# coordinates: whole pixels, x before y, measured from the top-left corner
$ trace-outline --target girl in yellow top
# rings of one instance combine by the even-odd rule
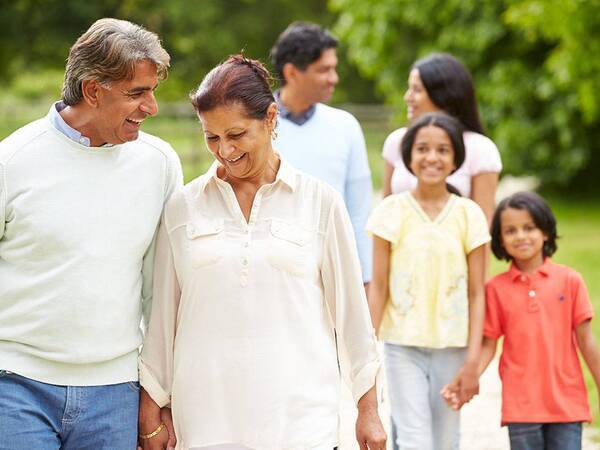
[[[447,407],[439,392],[450,380],[458,385],[461,398],[469,399],[478,393],[477,367],[480,355],[484,314],[484,246],[490,239],[485,216],[475,202],[456,195],[456,190],[446,182],[447,177],[461,166],[465,158],[461,124],[443,112],[423,115],[408,129],[401,143],[401,156],[408,169],[418,180],[415,190],[386,197],[371,215],[366,228],[374,235],[374,272],[369,294],[369,304],[373,325],[385,344],[386,367],[393,420],[397,427],[397,443],[401,449],[440,450],[459,448],[459,414]]]

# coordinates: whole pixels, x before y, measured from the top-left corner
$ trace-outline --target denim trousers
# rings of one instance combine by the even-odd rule
[[[48,384],[32,380],[0,369],[0,450],[137,450],[137,424],[139,397],[139,384],[135,382],[101,386],[63,386]]]
[[[568,423],[509,423],[508,426],[511,450],[581,450],[582,446],[582,422],[570,422]]]
[[[394,448],[401,450],[458,450],[459,444],[460,414],[448,407],[440,394],[442,387],[451,381],[463,363],[466,352],[466,348],[455,348],[435,349],[397,345],[386,343],[384,347],[385,363],[392,419],[396,432]]]

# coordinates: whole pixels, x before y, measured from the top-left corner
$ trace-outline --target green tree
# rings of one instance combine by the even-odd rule
[[[600,169],[599,129],[600,55],[600,9],[598,0],[423,0],[416,2],[409,0],[330,0],[331,8],[340,14],[335,30],[348,42],[351,58],[365,75],[374,79],[380,91],[388,101],[404,112],[402,98],[410,65],[417,58],[433,51],[448,51],[461,58],[474,74],[482,114],[489,133],[501,149],[506,172],[518,174],[536,174],[546,185],[591,187],[595,171]]]

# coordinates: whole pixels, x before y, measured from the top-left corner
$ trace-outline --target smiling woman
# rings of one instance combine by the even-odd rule
[[[141,401],[140,428],[150,432],[159,428],[162,421],[173,422],[178,448],[207,450],[307,448],[330,450],[337,445],[337,417],[339,378],[338,360],[358,405],[357,438],[365,449],[384,450],[386,437],[377,413],[375,382],[380,366],[370,323],[350,221],[342,199],[333,188],[292,168],[273,148],[271,140],[277,117],[277,107],[271,92],[269,72],[258,62],[237,54],[212,70],[190,98],[203,128],[206,144],[216,160],[208,172],[175,193],[167,204],[157,243],[153,311],[140,362]],[[166,447],[170,434],[159,433],[142,441],[143,450]]]

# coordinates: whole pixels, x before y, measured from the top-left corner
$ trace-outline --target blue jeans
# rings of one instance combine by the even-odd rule
[[[440,395],[441,387],[450,382],[464,362],[466,348],[432,349],[397,345],[386,343],[384,348],[386,372],[392,417],[392,421],[396,428],[396,448],[403,450],[459,450],[460,417],[458,412],[451,410]]]
[[[509,423],[508,426],[511,450],[581,450],[582,446],[582,422],[572,422],[570,423]]]
[[[112,385],[83,387],[54,385],[38,382],[0,369],[0,450],[110,450],[137,450],[137,424],[139,397],[139,385],[136,381]]]

